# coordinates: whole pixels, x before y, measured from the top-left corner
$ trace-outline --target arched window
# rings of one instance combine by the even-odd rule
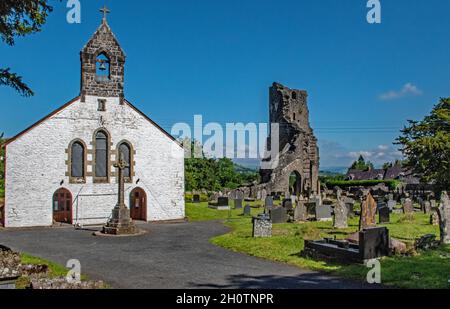
[[[104,82],[109,80],[110,78],[110,60],[106,54],[107,53],[101,53],[97,56],[96,63],[96,80],[100,82]]]
[[[133,153],[132,146],[127,142],[120,142],[118,148],[118,157],[117,159],[123,158],[123,160],[127,163],[128,167],[123,170],[123,174],[126,182],[132,182],[133,172]]]
[[[83,178],[84,180],[85,174],[85,150],[84,146],[81,142],[77,141],[72,144],[71,151],[71,177],[76,178]]]
[[[95,179],[98,181],[108,181],[109,173],[108,162],[109,162],[108,158],[109,154],[108,148],[109,148],[108,134],[104,131],[101,130],[96,133],[95,138]]]

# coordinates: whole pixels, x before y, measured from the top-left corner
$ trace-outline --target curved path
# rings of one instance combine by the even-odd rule
[[[210,244],[208,239],[225,233],[229,230],[218,221],[203,222],[172,224],[140,224],[140,228],[148,230],[147,234],[135,237],[116,238],[98,237],[92,236],[92,231],[75,230],[71,227],[57,228],[42,228],[0,231],[0,243],[13,249],[56,262],[64,265],[69,259],[77,259],[81,262],[82,272],[96,280],[103,280],[115,288],[233,288],[251,289],[268,288],[367,288],[368,286],[357,282],[345,280],[283,264],[269,261],[226,250]]]

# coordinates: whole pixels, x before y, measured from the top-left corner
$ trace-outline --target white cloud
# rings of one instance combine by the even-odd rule
[[[398,159],[403,159],[403,155],[397,148],[392,145],[380,145],[368,150],[358,150],[356,151],[347,149],[338,143],[330,141],[319,141],[321,161],[321,168],[338,167],[348,167],[361,155],[367,160],[371,161],[376,167],[378,167],[387,162],[393,162]]]
[[[399,99],[404,97],[413,96],[419,96],[423,94],[423,91],[418,88],[418,87],[411,83],[408,83],[403,86],[403,88],[397,91],[392,90],[386,93],[379,95],[379,99],[385,101],[387,101]]]

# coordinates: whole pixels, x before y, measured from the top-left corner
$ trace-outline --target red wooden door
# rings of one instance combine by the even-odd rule
[[[63,223],[72,224],[72,196],[69,190],[64,189],[60,189],[56,191],[53,197],[53,218],[55,222]]]
[[[144,190],[140,188],[136,188],[131,192],[130,197],[130,215],[133,220],[144,221],[146,221],[147,213],[147,199],[146,194]]]

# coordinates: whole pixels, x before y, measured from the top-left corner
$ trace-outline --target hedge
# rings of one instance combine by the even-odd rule
[[[336,180],[330,180],[325,182],[325,185],[329,188],[333,188],[337,186],[342,188],[357,187],[368,187],[375,186],[379,184],[384,184],[390,188],[391,190],[395,190],[401,183],[400,181],[396,180],[356,180],[352,181]]]

